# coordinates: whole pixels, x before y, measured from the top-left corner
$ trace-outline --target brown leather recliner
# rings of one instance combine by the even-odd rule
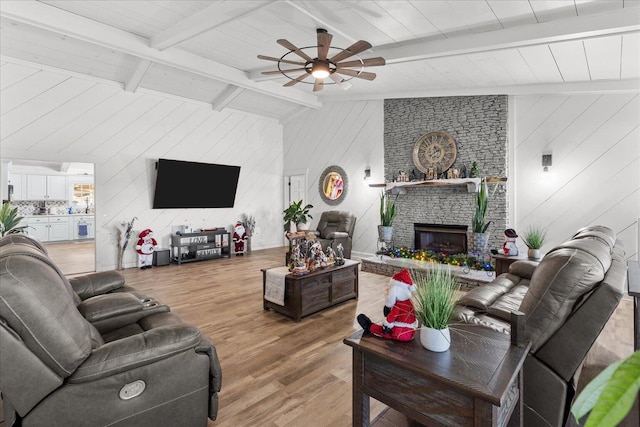
[[[338,244],[342,244],[345,258],[351,258],[352,243],[356,220],[354,213],[343,211],[326,211],[321,214],[318,225],[315,232],[317,239],[322,245],[323,249],[329,246],[336,250]]]
[[[196,327],[184,323],[166,307],[154,301],[150,303],[129,292],[107,293],[82,300],[45,252],[34,246],[0,242],[0,380],[6,425],[36,426],[47,425],[81,426],[120,425],[167,425],[206,426],[207,418],[216,419],[218,407],[218,394],[221,384],[221,371],[215,349]]]
[[[551,249],[539,263],[517,261],[511,264],[509,273],[503,274],[490,283],[471,290],[461,298],[461,305],[457,308],[454,321],[477,324],[508,333],[510,329],[509,319],[512,311],[519,311],[525,314],[525,339],[532,342],[532,347],[524,363],[524,426],[564,426],[568,418],[582,364],[588,352],[617,306],[626,289],[627,271],[622,244],[611,229],[601,226],[592,226],[580,230],[569,240]]]

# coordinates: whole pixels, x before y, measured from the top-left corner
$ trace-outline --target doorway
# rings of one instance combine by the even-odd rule
[[[65,275],[72,275],[96,271],[94,175],[94,163],[85,163],[15,159],[1,159],[2,197],[9,202],[12,208],[18,208],[18,215],[24,218],[22,223],[27,226],[27,233],[42,242],[50,257]]]

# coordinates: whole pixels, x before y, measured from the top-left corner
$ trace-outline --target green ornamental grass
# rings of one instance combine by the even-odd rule
[[[531,227],[523,234],[522,238],[527,247],[531,249],[540,249],[544,243],[546,237],[546,233],[547,232],[535,227]]]
[[[411,275],[417,289],[414,295],[414,305],[416,312],[416,316],[424,328],[427,327],[439,330],[446,328],[453,314],[453,312],[458,300],[458,292],[461,288],[457,277],[452,275],[449,267],[439,264],[433,264],[428,270],[412,270]]]

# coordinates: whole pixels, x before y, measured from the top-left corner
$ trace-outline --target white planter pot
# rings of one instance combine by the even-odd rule
[[[450,331],[448,327],[444,329],[440,330],[435,329],[422,326],[419,335],[421,345],[428,350],[436,352],[442,352],[447,351],[450,347],[451,338],[450,335]]]
[[[529,259],[538,261],[541,257],[540,250],[538,249],[533,249],[529,248],[527,252],[528,256]]]
[[[300,223],[298,224],[297,225],[297,230],[300,231],[305,231],[309,230],[309,226],[310,227],[308,223]]]

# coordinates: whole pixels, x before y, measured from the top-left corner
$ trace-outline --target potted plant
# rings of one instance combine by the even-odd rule
[[[540,260],[540,249],[544,243],[546,236],[546,231],[545,231],[533,226],[528,228],[522,238],[524,242],[528,248],[528,257],[533,260]]]
[[[627,357],[612,364],[591,380],[577,397],[571,408],[576,422],[587,427],[592,426],[610,426],[617,425],[622,421],[632,408],[640,390],[640,351],[636,351]],[[587,420],[580,420],[588,414]]]
[[[488,234],[486,231],[492,221],[486,221],[486,216],[489,200],[489,195],[486,180],[483,179],[480,184],[478,191],[475,197],[475,211],[472,220],[472,251],[475,253],[480,253],[484,251],[488,241]]]
[[[397,214],[395,203],[391,199],[389,194],[382,190],[380,197],[380,224],[378,227],[379,241],[384,242],[389,242],[392,240],[393,232],[392,222]]]
[[[302,206],[303,201],[301,200],[297,202],[292,202],[288,208],[283,211],[284,215],[283,219],[284,221],[284,232],[291,232],[294,226],[300,230],[304,229],[306,224],[309,219],[313,219],[309,212],[313,205],[309,204]]]
[[[460,285],[457,277],[452,274],[448,266],[434,263],[432,268],[425,270],[415,270],[411,272],[416,289],[414,296],[414,306],[417,318],[421,324],[419,336],[421,344],[428,350],[439,352],[448,350],[451,341],[449,328],[448,324],[452,316],[457,302]]]
[[[18,208],[11,208],[9,203],[4,203],[0,211],[0,236],[4,236],[8,234],[21,233],[28,227],[19,225],[23,218],[24,217],[18,216]]]

